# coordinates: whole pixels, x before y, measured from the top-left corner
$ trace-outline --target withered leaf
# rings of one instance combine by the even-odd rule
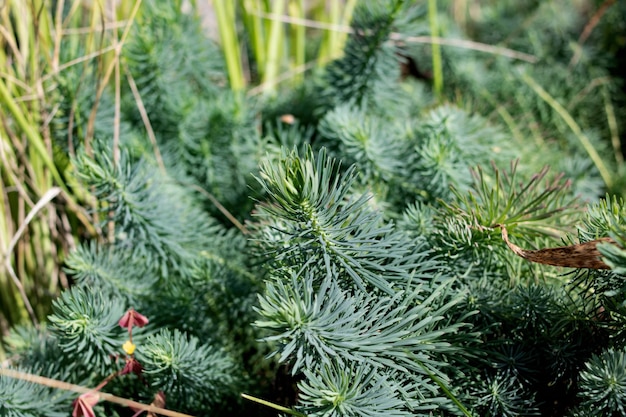
[[[597,244],[605,242],[615,244],[615,242],[611,237],[606,237],[574,245],[534,250],[525,250],[509,241],[507,229],[502,225],[494,225],[501,228],[502,238],[510,249],[517,255],[529,261],[548,265],[577,268],[600,269],[610,269],[610,267],[602,261],[602,256],[597,248]]]

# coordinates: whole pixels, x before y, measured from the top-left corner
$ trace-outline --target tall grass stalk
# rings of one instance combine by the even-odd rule
[[[281,54],[284,47],[285,35],[282,22],[275,20],[270,21],[269,36],[267,44],[267,61],[262,82],[269,86],[268,90],[273,90],[275,86],[275,80],[278,75],[281,58]],[[272,7],[271,11],[273,15],[283,15],[285,8],[285,0],[276,0],[272,3]]]
[[[443,90],[443,80],[442,59],[440,45],[434,41],[431,45],[432,51],[433,81],[433,88],[436,96],[441,97]],[[439,38],[439,29],[437,5],[437,0],[428,0],[428,10],[430,30],[433,38]]]
[[[218,23],[222,46],[231,88],[235,91],[241,91],[246,85],[246,81],[243,73],[240,55],[240,50],[237,32],[237,26],[235,16],[235,3],[231,0],[214,0],[213,5]]]
[[[55,116],[59,98],[52,87],[56,76],[74,65],[97,65],[101,68],[115,68],[123,38],[117,43],[108,32],[105,0],[94,0],[88,4],[78,1],[58,1],[54,7],[43,0],[5,0],[0,17],[0,127],[0,339],[10,327],[18,324],[35,323],[47,317],[51,300],[68,282],[61,267],[65,255],[75,243],[79,235],[97,233],[78,201],[83,193],[78,187],[67,162],[67,155],[58,152],[58,144],[54,144],[50,122]],[[128,29],[134,20],[123,14]],[[78,57],[67,62],[62,62],[62,56]],[[100,77],[101,89],[106,87],[107,81]],[[133,2],[132,9],[136,12],[139,2]]]
[[[51,208],[47,218],[37,217],[30,221],[24,239],[15,240],[21,225],[26,224],[26,215],[39,199],[55,182],[64,187],[62,177],[52,159],[51,144],[46,131],[39,129],[46,117],[45,111],[42,107],[44,91],[41,79],[43,63],[39,58],[43,51],[52,50],[53,39],[50,30],[50,17],[47,13],[35,14],[31,10],[38,10],[41,5],[39,1],[26,2],[13,0],[5,4],[5,11],[0,18],[1,43],[0,60],[4,64],[0,85],[0,105],[3,109],[2,116],[0,178],[2,182],[1,209],[5,217],[0,235],[0,248],[2,255],[2,266],[0,273],[2,300],[0,320],[0,326],[4,331],[11,325],[28,321],[35,323],[46,313],[40,306],[46,303],[46,292],[54,292],[59,282],[59,271],[54,269],[54,254],[49,245],[52,223],[57,220],[55,211]]]
[[[262,78],[266,63],[266,37],[265,22],[261,16],[265,10],[262,4],[259,0],[241,0],[239,4],[240,5],[242,18],[246,32],[249,36],[247,38],[249,42],[252,55],[257,67],[258,75]],[[222,47],[224,48],[228,45],[222,44]],[[229,53],[225,49],[224,53]]]
[[[613,175],[609,170],[596,150],[588,137],[584,133],[574,119],[566,109],[544,89],[530,76],[525,73],[521,73],[521,77],[524,82],[543,100],[559,115],[572,131],[583,147],[596,167],[608,189],[611,189],[613,182]]]
[[[233,89],[243,88],[246,84],[258,82],[262,85],[261,91],[272,92],[277,84],[287,79],[299,80],[303,68],[308,69],[314,67],[307,62],[317,62],[320,66],[340,55],[347,36],[347,30],[337,30],[332,28],[346,28],[349,24],[357,0],[338,1],[334,2],[294,0],[240,0],[236,5],[240,10],[230,13],[229,7],[235,7],[235,2],[213,1],[219,26],[223,52],[227,62],[227,68],[231,82],[238,80]],[[311,18],[324,25],[306,32],[312,26],[301,22],[311,22]],[[246,80],[242,70],[247,64],[251,71]],[[316,36],[320,39],[307,43],[307,39]],[[246,35],[241,37],[238,32],[242,27]],[[240,17],[240,21],[236,21],[234,16]],[[311,44],[317,48],[312,52]],[[235,58],[239,60],[238,64],[234,63]],[[241,54],[248,52],[250,56]],[[225,3],[231,5],[226,8]]]
[[[296,68],[304,66],[306,61],[306,45],[305,41],[306,37],[306,27],[299,25],[292,25],[290,29],[290,38],[292,41],[290,45],[290,65],[292,68]],[[288,5],[288,13],[291,18],[298,19],[305,19],[305,0],[291,0]],[[300,82],[302,79],[302,74],[298,74],[293,77],[294,82]]]

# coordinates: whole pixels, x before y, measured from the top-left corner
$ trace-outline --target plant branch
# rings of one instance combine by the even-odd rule
[[[53,388],[76,392],[81,394],[90,393],[97,395],[99,399],[131,408],[139,409],[151,413],[155,413],[170,417],[192,417],[190,415],[163,408],[134,401],[123,398],[104,392],[98,392],[88,388],[45,377],[5,368],[0,368],[0,374],[8,377],[22,380]]]

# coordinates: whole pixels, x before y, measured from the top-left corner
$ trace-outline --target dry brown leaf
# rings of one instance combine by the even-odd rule
[[[517,255],[529,261],[548,265],[577,268],[602,269],[610,269],[610,267],[602,261],[602,256],[596,246],[600,243],[616,243],[611,237],[606,237],[574,245],[552,248],[548,248],[536,250],[525,250],[509,241],[507,229],[502,225],[494,226],[501,228],[502,238],[510,249]]]

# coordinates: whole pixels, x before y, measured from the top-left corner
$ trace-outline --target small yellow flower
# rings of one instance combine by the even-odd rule
[[[134,344],[129,340],[123,344],[123,349],[128,355],[132,355],[134,352],[136,348],[135,344]]]

